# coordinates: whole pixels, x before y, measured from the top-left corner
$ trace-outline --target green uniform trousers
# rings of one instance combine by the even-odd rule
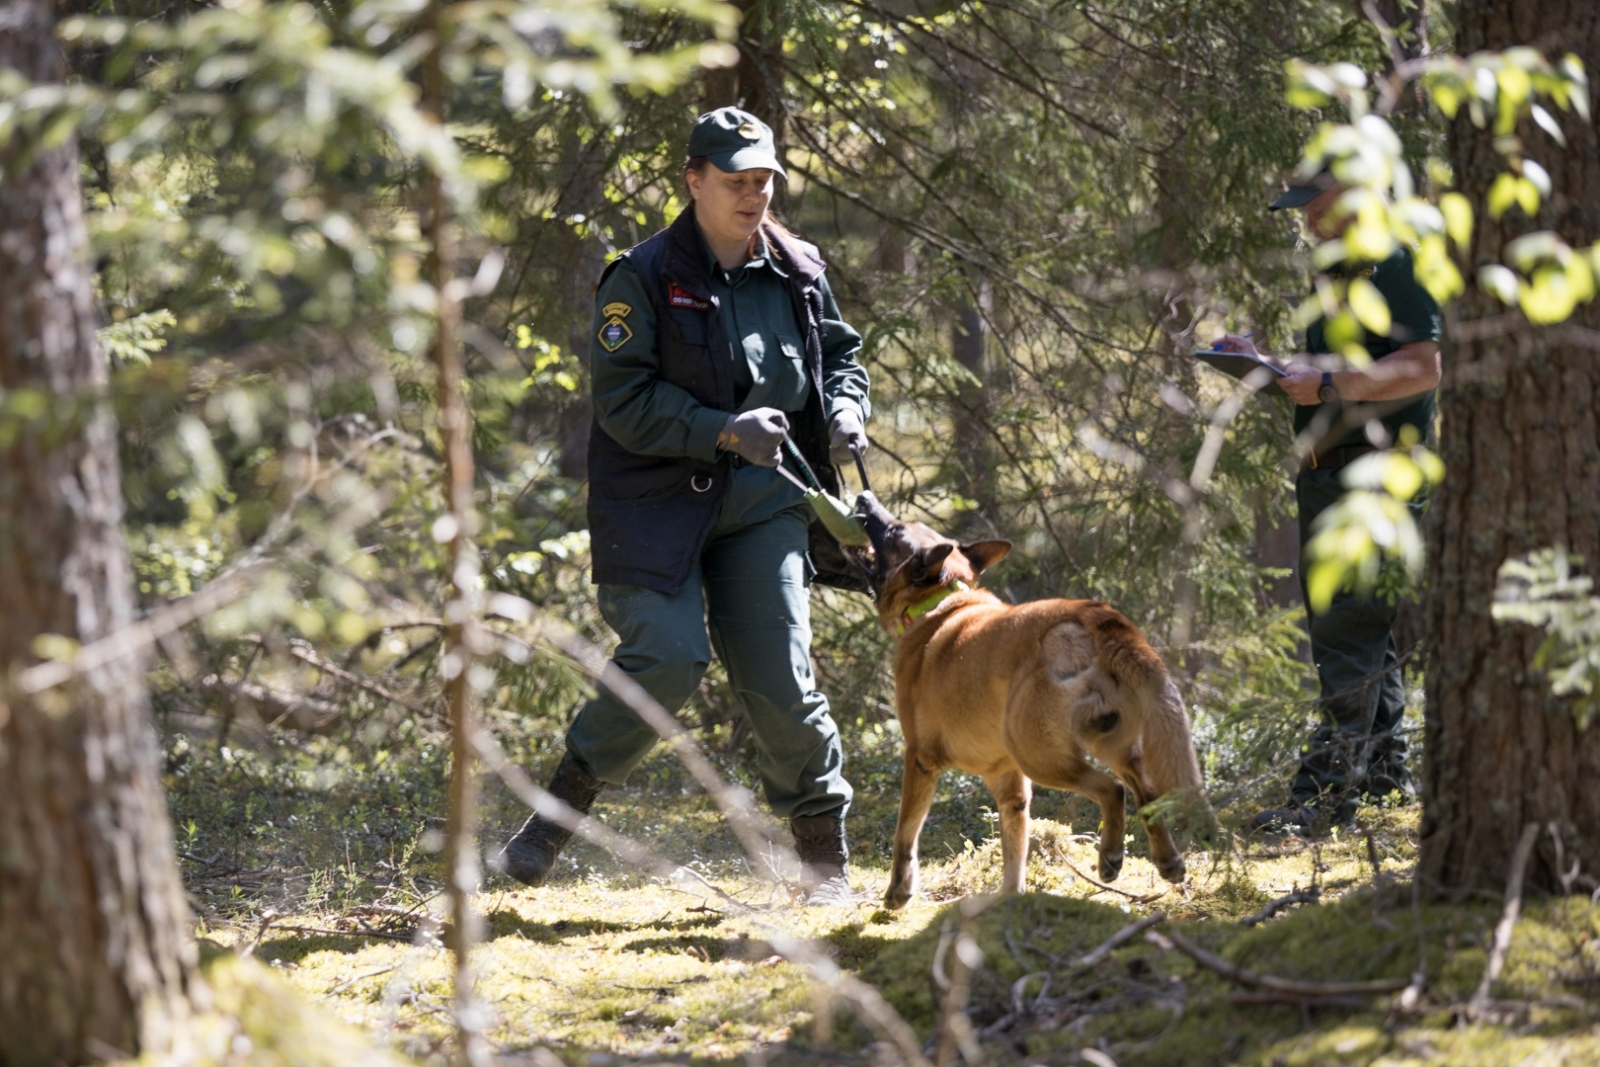
[[[810,511],[799,492],[770,469],[746,465],[735,469],[719,517],[697,564],[682,588],[672,596],[630,585],[600,585],[598,599],[603,616],[621,640],[612,661],[672,713],[678,712],[697,688],[715,650],[750,721],[766,798],[778,818],[845,813],[853,792],[843,777],[841,740],[826,697],[816,690],[810,661],[809,566],[806,555]],[[567,748],[590,775],[620,785],[654,747],[659,736],[620,701],[604,690],[580,710],[567,734]]]
[[[1363,792],[1378,799],[1411,784],[1405,764],[1406,742],[1401,730],[1404,707],[1404,688],[1393,630],[1397,607],[1381,596],[1360,596],[1341,591],[1324,612],[1313,612],[1307,603],[1309,638],[1321,688],[1320,712],[1323,720],[1306,744],[1290,793],[1296,803],[1317,805],[1344,818],[1353,814],[1356,802]],[[1300,471],[1296,484],[1301,544],[1309,544],[1315,519],[1343,495],[1342,469],[1308,469]],[[1409,507],[1420,522],[1423,505],[1416,501]],[[1301,568],[1303,594],[1306,568]]]

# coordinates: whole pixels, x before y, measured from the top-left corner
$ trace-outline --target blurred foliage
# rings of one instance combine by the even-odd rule
[[[1600,598],[1593,596],[1593,579],[1576,571],[1585,561],[1558,547],[1507,560],[1499,571],[1492,616],[1499,622],[1516,621],[1543,628],[1547,634],[1534,658],[1534,664],[1549,674],[1554,694],[1571,698],[1573,714],[1580,729],[1588,729],[1598,707],[1596,691],[1600,675]]]
[[[1497,221],[1515,207],[1531,219],[1552,190],[1549,175],[1515,132],[1529,121],[1564,150],[1566,136],[1546,105],[1590,121],[1589,79],[1581,61],[1571,53],[1554,62],[1533,48],[1513,48],[1501,53],[1432,56],[1402,63],[1375,80],[1350,61],[1321,66],[1295,59],[1286,64],[1286,100],[1292,107],[1320,111],[1339,104],[1349,121],[1323,121],[1307,143],[1297,172],[1307,177],[1327,168],[1347,189],[1330,215],[1348,221],[1341,234],[1318,244],[1312,260],[1320,270],[1345,262],[1378,263],[1402,246],[1413,250],[1416,278],[1442,304],[1465,291],[1456,260],[1493,253],[1473,246],[1475,212]],[[1306,549],[1311,562],[1306,592],[1314,608],[1323,609],[1341,589],[1392,596],[1422,575],[1422,541],[1413,512],[1404,505],[1445,476],[1438,458],[1414,440],[1357,461],[1343,477],[1351,491],[1318,520],[1318,533]],[[1515,238],[1503,249],[1507,263],[1481,262],[1476,273],[1479,286],[1539,325],[1561,322],[1595,296],[1600,244],[1576,250],[1554,231],[1537,231]],[[1476,127],[1494,127],[1496,149],[1507,168],[1489,184],[1485,203],[1474,205],[1462,192],[1449,190],[1454,178],[1442,155],[1428,154],[1420,177],[1414,173],[1394,115],[1413,83],[1443,118],[1453,119],[1463,107]],[[1352,366],[1365,366],[1371,357],[1360,341],[1364,330],[1386,335],[1391,324],[1388,306],[1376,287],[1366,280],[1319,277],[1314,291],[1298,308],[1293,321],[1303,326],[1325,316],[1328,345]]]
[[[1367,21],[1315,0],[1095,3],[880,4],[866,0],[773,0],[732,45],[739,12],[721,3],[498,2],[448,6],[447,123],[436,126],[416,103],[424,35],[413,5],[374,0],[328,2],[76,0],[60,27],[74,73],[62,87],[0,83],[0,135],[22,123],[79,138],[126,474],[127,526],[143,609],[151,611],[248,567],[242,597],[163,645],[156,693],[173,752],[208,750],[267,792],[346,764],[399,815],[380,836],[410,848],[424,806],[400,801],[400,782],[438,777],[441,463],[428,347],[437,295],[423,278],[422,169],[442,172],[457,211],[483,582],[608,643],[588,582],[583,479],[593,284],[607,259],[670,221],[684,206],[677,174],[691,117],[757,73],[779,89],[791,179],[780,204],[786,220],[821,249],[874,381],[872,480],[893,510],[964,538],[994,532],[1018,543],[988,583],[1013,601],[1048,595],[1104,597],[1145,628],[1179,671],[1221,804],[1279,774],[1310,714],[1295,613],[1269,609],[1258,533],[1292,520],[1289,409],[1239,393],[1187,353],[1247,321],[1264,348],[1288,350],[1312,248],[1265,208],[1320,116],[1282,106],[1284,63],[1381,65],[1384,41]],[[816,670],[840,720],[857,784],[895,788],[889,643],[863,598],[821,589],[813,597]],[[587,685],[550,650],[505,640],[487,696],[491,721],[513,752],[535,763],[554,750]],[[728,755],[750,743],[716,666],[684,717]],[[1440,132],[1430,116],[1396,127],[1404,159],[1427,158]],[[182,801],[179,824],[204,812]]]

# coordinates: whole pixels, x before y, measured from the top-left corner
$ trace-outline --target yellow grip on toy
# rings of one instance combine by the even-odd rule
[[[855,517],[853,508],[829,494],[808,488],[805,495],[821,522],[831,535],[842,545],[865,546],[871,542],[861,522]]]

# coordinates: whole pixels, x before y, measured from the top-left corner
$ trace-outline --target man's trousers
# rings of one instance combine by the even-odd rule
[[[1406,743],[1401,728],[1404,709],[1403,679],[1392,628],[1398,608],[1379,593],[1368,597],[1340,591],[1324,612],[1314,612],[1306,598],[1311,649],[1320,681],[1322,722],[1308,741],[1290,791],[1296,804],[1313,804],[1348,818],[1362,792],[1377,798],[1410,785],[1405,766]],[[1315,519],[1343,495],[1342,469],[1304,469],[1296,479],[1302,553],[1311,540]],[[1423,504],[1411,504],[1412,515],[1420,521]],[[1304,560],[1300,569],[1302,597],[1306,592]]]

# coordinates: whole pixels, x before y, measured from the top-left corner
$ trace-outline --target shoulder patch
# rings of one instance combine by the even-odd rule
[[[691,293],[677,285],[669,283],[668,291],[669,305],[675,307],[686,307],[698,310],[707,310],[710,306],[709,302],[698,299]]]
[[[613,304],[601,309],[610,315],[598,331],[597,340],[608,352],[615,352],[633,337],[633,333],[623,320],[622,316],[610,312],[610,308],[620,306]],[[620,305],[630,311],[631,307]]]
[[[613,302],[605,305],[602,309],[602,314],[608,317],[625,318],[631,313],[632,309],[631,305],[623,302]]]

